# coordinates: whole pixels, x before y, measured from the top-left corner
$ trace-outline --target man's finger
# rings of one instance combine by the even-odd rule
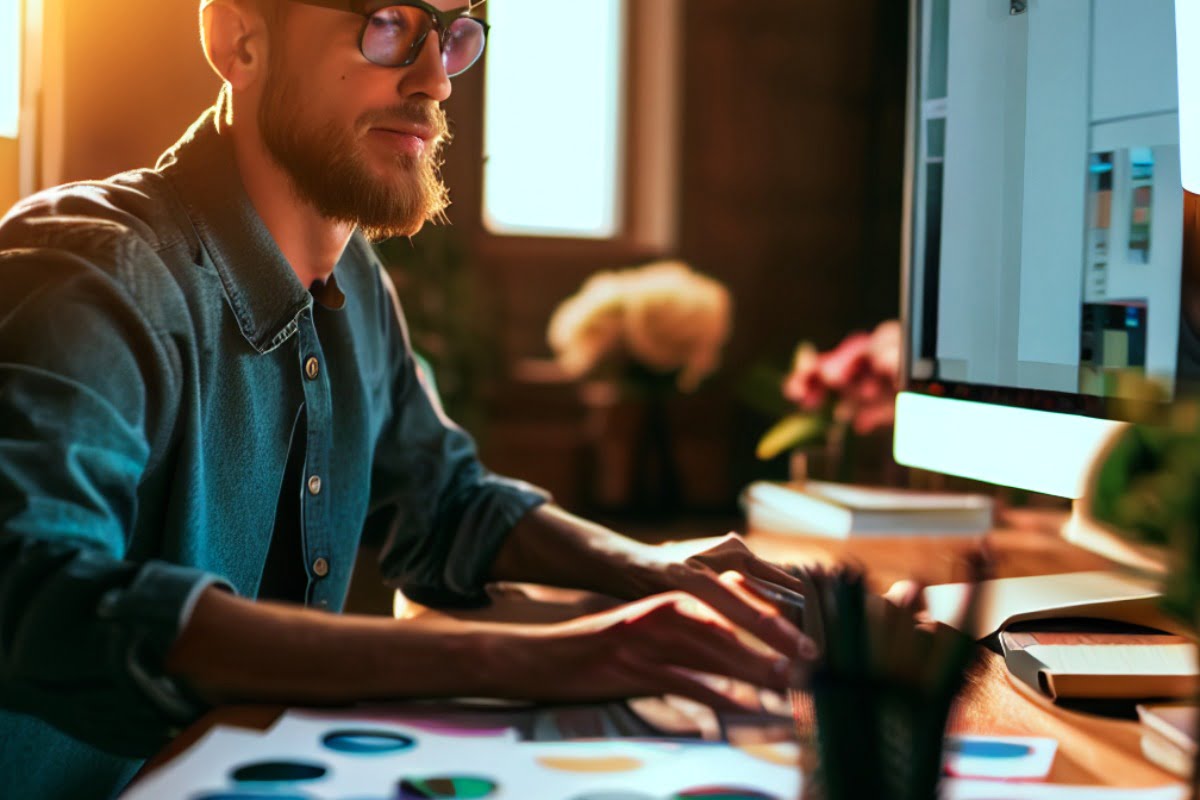
[[[739,573],[726,573],[721,576],[723,581],[734,580],[758,597],[766,601],[782,613],[785,618],[803,632],[804,615],[807,603],[803,594],[763,579]]]
[[[780,567],[752,556],[752,560],[747,563],[743,571],[750,575],[803,595],[807,589],[804,581],[794,576]]]
[[[735,569],[747,575],[761,579],[801,594],[806,588],[804,582],[780,567],[758,558],[735,532],[731,532],[715,546],[697,555],[694,559],[719,571]]]
[[[730,678],[749,684],[778,691],[800,687],[808,673],[799,661],[755,649],[740,640],[734,635],[718,627],[697,622],[679,628],[674,636],[667,636],[674,654],[671,661],[677,665]]]
[[[772,605],[756,596],[734,579],[721,580],[715,576],[705,576],[706,580],[697,580],[690,591],[735,625],[746,631],[788,658],[794,658],[804,650],[806,637]]]

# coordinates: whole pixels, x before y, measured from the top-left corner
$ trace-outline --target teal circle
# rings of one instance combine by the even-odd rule
[[[367,756],[374,755],[394,754],[413,749],[417,743],[413,738],[402,734],[381,731],[361,730],[336,730],[322,737],[322,743],[327,749],[346,754]]]

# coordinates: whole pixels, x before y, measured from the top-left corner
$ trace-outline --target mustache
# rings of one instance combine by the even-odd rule
[[[359,122],[363,128],[381,127],[386,128],[399,128],[408,125],[418,126],[429,131],[435,142],[443,142],[449,140],[451,136],[448,119],[443,109],[438,104],[407,103],[367,112],[360,117]]]

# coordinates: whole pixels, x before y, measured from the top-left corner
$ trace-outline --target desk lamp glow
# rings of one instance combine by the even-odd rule
[[[1141,335],[1142,357],[1159,345],[1177,348],[1182,237],[1182,186],[1200,193],[1200,148],[1177,146],[1200,138],[1200,0],[1141,0],[1119,3],[1061,0],[1047,2],[912,0],[904,255],[905,391],[898,397],[894,454],[900,464],[1073,499],[1082,496],[1087,469],[1103,443],[1121,423],[1104,418],[1104,397],[1083,373],[1103,376],[1109,361],[1092,363],[1089,321],[1117,307],[1149,332],[1099,330],[1112,355],[1123,340],[1132,359]],[[1114,263],[1134,251],[1128,219],[1139,222],[1136,198],[1152,203],[1153,242],[1140,254],[1142,272]],[[1153,148],[1152,201],[1138,194],[1134,149]],[[1173,351],[1160,356],[1160,369],[1143,361],[1146,374],[1174,381]],[[1132,289],[1138,276],[1157,275],[1158,284],[1144,293]]]

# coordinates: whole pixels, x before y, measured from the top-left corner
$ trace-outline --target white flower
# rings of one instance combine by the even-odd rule
[[[561,366],[569,374],[577,377],[587,373],[606,357],[623,352],[655,372],[679,372],[678,385],[683,391],[692,391],[716,368],[722,348],[730,333],[732,304],[728,291],[719,282],[694,272],[681,262],[661,262],[637,269],[600,273],[588,280],[577,294],[563,303],[553,316],[547,336]]]

